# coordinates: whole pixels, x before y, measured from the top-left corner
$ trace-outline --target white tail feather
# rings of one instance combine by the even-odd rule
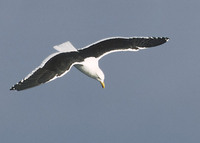
[[[58,45],[57,45],[53,47],[54,49],[60,52],[66,52],[77,51],[77,49],[68,41],[62,44]]]

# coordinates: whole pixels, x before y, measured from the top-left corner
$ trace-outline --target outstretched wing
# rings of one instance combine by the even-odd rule
[[[47,60],[44,60],[47,62],[45,62],[30,74],[22,80],[13,86],[10,90],[16,90],[18,91],[26,89],[40,85],[40,84],[48,82],[54,80],[54,79],[62,76],[68,72],[72,66],[73,65],[82,61],[83,59],[79,56],[78,52],[68,52],[66,53],[59,53],[56,55]]]
[[[121,38],[115,37],[117,38],[111,38],[99,41],[95,43],[90,45],[85,48],[78,50],[83,57],[95,57],[100,59],[103,56],[113,52],[122,51],[136,51],[140,49],[153,47],[156,46],[160,45],[168,41],[170,39],[166,37],[141,37],[125,38]]]

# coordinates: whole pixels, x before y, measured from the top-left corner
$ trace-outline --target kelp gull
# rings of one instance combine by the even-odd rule
[[[95,79],[100,82],[103,88],[105,88],[104,79],[104,75],[103,71],[99,67],[98,62],[103,56],[113,52],[122,51],[137,51],[140,49],[148,48],[160,45],[168,41],[170,39],[166,37],[116,37],[112,38],[109,38],[98,41],[84,48],[78,50],[74,48],[74,47],[70,42],[66,42],[60,45],[54,46],[54,47],[58,52],[51,55],[46,58],[38,68],[37,68],[26,77],[13,86],[12,86],[10,90],[16,90],[18,91],[26,89],[37,86],[43,83],[46,83],[55,79],[62,76],[68,72],[73,65],[82,72],[88,76]]]

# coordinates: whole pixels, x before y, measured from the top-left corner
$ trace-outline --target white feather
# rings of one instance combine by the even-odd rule
[[[54,49],[60,52],[66,52],[77,51],[77,49],[71,44],[72,43],[68,41],[62,44],[58,45],[57,45],[53,47]]]

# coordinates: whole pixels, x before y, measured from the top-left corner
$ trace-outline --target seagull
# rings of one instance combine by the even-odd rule
[[[10,90],[15,90],[19,91],[34,87],[51,81],[57,78],[61,77],[70,71],[71,67],[74,66],[86,75],[100,82],[102,88],[105,88],[104,80],[105,78],[103,71],[99,68],[99,60],[104,56],[110,53],[121,51],[137,51],[143,49],[154,47],[163,44],[170,39],[166,37],[112,37],[110,38],[104,39],[96,42],[83,48],[77,50],[72,44],[68,41],[62,44],[53,47],[58,51],[52,54],[45,59],[39,67],[34,70],[23,79],[11,87]]]

